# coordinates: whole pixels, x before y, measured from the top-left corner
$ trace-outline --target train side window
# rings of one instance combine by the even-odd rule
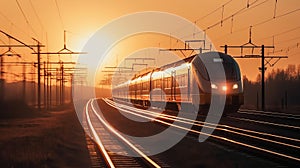
[[[182,76],[182,85],[180,86],[186,86],[186,80],[187,76],[188,75],[184,74]]]
[[[161,86],[160,80],[158,78],[156,81],[157,83],[156,88],[160,88]]]
[[[166,82],[165,85],[166,83],[166,88],[170,88],[171,86],[171,78],[169,77],[166,78]]]
[[[170,77],[164,77],[164,79],[163,84],[165,88],[169,88],[169,81]]]
[[[137,86],[137,90],[140,90],[141,88],[141,83],[137,83],[136,86]]]
[[[148,82],[143,82],[143,90],[149,90],[147,89],[148,87]]]

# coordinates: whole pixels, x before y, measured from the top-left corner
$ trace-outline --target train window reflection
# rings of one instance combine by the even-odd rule
[[[223,62],[223,66],[225,74],[226,80],[229,81],[240,80],[240,76],[239,71],[236,64],[227,62]],[[223,80],[224,76],[223,76],[224,74],[220,72],[221,73],[214,73],[214,79],[219,80]],[[214,66],[216,66],[215,64]]]

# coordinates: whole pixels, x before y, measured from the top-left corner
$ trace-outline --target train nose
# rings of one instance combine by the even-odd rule
[[[211,83],[211,89],[216,91],[220,93],[229,93],[236,92],[238,90],[239,86],[239,84],[237,83]]]
[[[222,86],[222,91],[226,92],[227,90],[227,86],[225,85]]]

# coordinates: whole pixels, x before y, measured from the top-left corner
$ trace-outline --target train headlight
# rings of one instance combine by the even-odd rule
[[[234,89],[238,89],[238,84],[234,84],[232,88]]]
[[[225,91],[227,91],[227,86],[222,86],[222,90]]]
[[[217,89],[218,88],[216,84],[211,84],[211,88],[213,89]]]

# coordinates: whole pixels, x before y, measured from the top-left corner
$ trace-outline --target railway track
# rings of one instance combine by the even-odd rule
[[[299,139],[300,139],[300,135],[298,133],[300,129],[300,124],[299,120],[298,115],[290,114],[286,114],[275,112],[269,112],[257,111],[251,110],[251,112],[248,112],[248,110],[241,110],[237,113],[234,113],[230,114],[225,117],[228,122],[226,123],[237,123],[236,126],[239,123],[245,123],[246,126],[251,125],[253,130],[255,128],[261,130],[273,133],[274,134],[279,134],[292,137]],[[290,116],[287,118],[281,116],[283,116]],[[244,126],[240,124],[241,127],[246,127]]]
[[[180,122],[186,124],[192,124],[193,126],[189,132],[194,135],[198,136],[205,133],[199,131],[204,127],[211,129],[215,128],[213,135],[208,135],[210,140],[216,141],[220,143],[225,144],[232,147],[240,150],[242,149],[254,154],[269,158],[275,158],[276,162],[287,163],[292,166],[300,164],[300,156],[299,152],[300,146],[300,139],[270,132],[257,130],[246,128],[238,127],[232,124],[225,123],[227,124],[220,123],[218,124],[208,123],[200,120],[194,121],[185,118],[181,118],[173,115],[159,114],[159,118],[157,113],[150,110],[136,109],[138,108],[131,107],[123,103],[114,102],[108,99],[104,99],[105,102],[112,107],[122,111],[129,114],[155,121],[163,125],[176,127],[180,129],[187,129],[187,128],[171,124],[174,121]],[[285,126],[284,129],[288,129],[295,126],[287,125],[289,124],[281,125],[278,126]],[[243,117],[243,121],[248,120],[247,122],[253,122],[248,119],[244,118]],[[294,129],[298,129],[296,126]]]
[[[275,126],[286,127],[294,129],[299,129],[300,127],[300,115],[283,113],[275,112],[268,112],[252,110],[247,110],[241,109],[243,110],[240,110],[236,113],[229,114],[227,117],[235,120],[240,120],[248,122],[257,122],[255,123],[270,125]]]
[[[300,120],[300,115],[294,114],[284,113],[276,112],[262,111],[254,110],[244,109],[240,109],[238,112],[238,113],[252,115],[264,116],[276,118],[291,119]]]
[[[93,100],[89,100],[86,105],[85,112],[85,122],[86,128],[90,132],[91,138],[95,143],[94,144],[95,148],[91,147],[91,142],[90,144],[88,140],[88,145],[90,145],[91,151],[90,149],[92,163],[93,167],[112,167],[110,168],[119,167],[128,167],[132,168],[145,167],[153,167],[157,168],[162,167],[169,167],[168,165],[159,160],[159,158],[155,158],[153,159],[149,157],[133,143],[126,139],[107,123],[101,117],[93,106]],[[130,153],[140,156],[141,157],[130,157]],[[114,149],[114,151],[118,151],[118,153],[113,152],[108,149]]]

